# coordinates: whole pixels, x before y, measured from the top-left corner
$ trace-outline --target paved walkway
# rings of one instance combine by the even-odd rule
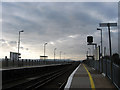
[[[69,90],[68,89],[70,90],[79,89],[77,90],[82,89],[80,90],[85,89],[95,90],[99,89],[102,90],[106,89],[111,90],[117,90],[116,88],[108,78],[103,76],[103,75],[97,72],[97,71],[90,67],[85,64],[81,64],[81,66],[80,64],[74,72],[73,72],[69,78],[67,83],[65,87],[65,90]]]

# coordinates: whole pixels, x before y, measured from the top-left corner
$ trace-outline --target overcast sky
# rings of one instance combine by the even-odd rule
[[[62,58],[64,58],[64,54],[65,52],[65,58],[74,59],[78,60],[87,58],[86,57],[86,52],[90,47],[92,50],[92,46],[87,46],[87,44],[86,40],[88,35],[93,35],[94,39],[94,42],[99,44],[100,46],[100,31],[97,31],[96,28],[99,27],[99,23],[104,22],[106,23],[111,22],[118,22],[118,3],[112,2],[111,3],[107,2],[84,2],[68,3],[62,2],[64,3],[46,2],[15,2],[3,2],[2,5],[2,20],[0,18],[0,22],[2,21],[2,38],[0,38],[0,43],[2,43],[2,52],[1,58],[8,56],[9,58],[9,53],[10,51],[15,52],[17,52],[18,33],[21,29],[25,31],[21,34],[21,40],[20,51],[22,58],[36,58],[38,59],[42,54],[43,56],[43,45],[46,41],[48,43],[46,46],[46,54],[49,58],[53,58],[53,54],[54,48],[57,48],[56,53],[56,58],[59,58],[60,54],[60,51],[62,51]],[[116,26],[115,28],[111,28],[112,44],[112,51],[113,53],[118,52],[118,30]],[[108,35],[107,28],[103,28],[103,46],[107,46],[107,54],[109,54],[108,39]]]

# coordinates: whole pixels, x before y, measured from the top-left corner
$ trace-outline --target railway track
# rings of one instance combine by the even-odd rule
[[[34,87],[35,90],[38,89],[44,88],[42,87],[47,84],[53,80],[59,77],[65,73],[69,70],[70,70],[70,66],[69,68],[67,68],[63,70],[62,71],[55,74],[47,78],[43,81],[44,82],[40,84],[40,83]],[[66,83],[65,81],[64,83],[60,85],[59,90],[61,90]],[[29,89],[30,89],[30,88],[29,87]]]
[[[64,71],[64,70],[68,68],[69,67],[62,67],[64,68],[51,72],[47,73],[43,75],[35,77],[27,78],[28,80],[27,79],[24,83],[24,81],[12,86],[7,86],[9,87],[4,86],[3,90],[14,90],[12,89],[16,90],[14,89],[19,90],[23,90],[34,89],[34,88],[38,86],[36,85],[41,85],[41,87],[43,83],[44,85],[46,81],[47,83],[51,78],[55,77],[54,78]]]
[[[32,77],[30,81],[30,77],[28,81],[24,82],[22,82],[18,84],[8,87],[3,88],[2,90],[34,90],[43,88],[43,86],[49,83],[53,80],[54,80],[64,74],[69,70],[72,68],[69,66],[65,67],[64,67],[58,70],[48,73],[45,74],[37,77]],[[59,86],[59,90],[63,90],[62,89],[64,86],[66,82],[66,80],[64,83]]]

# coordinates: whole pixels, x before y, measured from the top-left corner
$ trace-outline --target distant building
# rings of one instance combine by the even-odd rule
[[[22,57],[19,56],[22,54],[14,52],[10,52],[10,60],[17,60]]]

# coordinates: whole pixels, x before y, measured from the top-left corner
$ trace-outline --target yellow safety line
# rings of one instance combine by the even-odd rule
[[[89,76],[91,86],[92,90],[95,90],[95,87],[94,82],[91,75],[88,70],[85,66],[84,63],[83,65],[87,72]]]

